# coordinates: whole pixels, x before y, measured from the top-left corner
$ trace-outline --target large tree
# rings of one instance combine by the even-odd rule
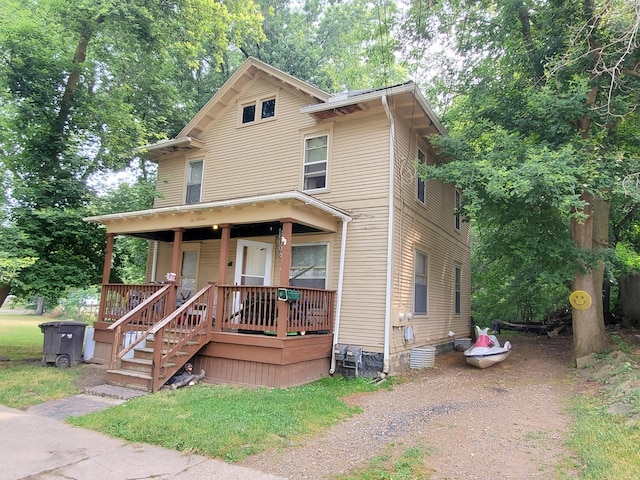
[[[88,181],[99,172],[126,167],[133,147],[176,133],[221,83],[220,70],[225,68],[225,57],[230,47],[261,38],[261,17],[258,7],[251,1],[179,0],[164,2],[110,0],[104,1],[16,0],[3,3],[0,9],[0,71],[1,109],[11,114],[2,124],[9,131],[2,136],[3,165],[11,174],[11,198],[8,224],[24,241],[16,247],[30,252],[38,261],[20,271],[21,281],[12,286],[21,297],[36,295],[55,301],[67,287],[93,284],[99,280],[103,239],[96,228],[81,221],[93,196]]]
[[[286,0],[258,0],[265,18],[264,26],[265,38],[253,44],[246,45],[242,50],[246,56],[253,56],[329,92],[387,86],[407,79],[407,70],[397,53],[400,49],[399,41],[393,35],[398,20],[395,2],[387,0],[373,3],[362,0],[305,0],[301,2],[293,2]]]
[[[435,84],[453,88],[453,92],[437,92],[433,97],[454,99],[443,118],[451,135],[440,144],[447,162],[428,170],[424,175],[451,180],[465,189],[466,212],[487,232],[504,240],[492,261],[507,252],[533,274],[530,278],[567,286],[567,291],[586,291],[594,302],[588,309],[573,308],[574,357],[578,358],[607,348],[608,342],[603,320],[602,295],[604,264],[607,254],[610,203],[633,200],[622,196],[622,177],[640,169],[637,153],[638,135],[638,99],[640,50],[637,39],[638,14],[637,2],[582,0],[529,2],[525,0],[448,0],[434,3],[413,2],[405,31],[422,57],[436,51],[434,45],[444,45],[439,56],[451,60],[445,72],[452,74]],[[523,271],[522,265],[514,265],[513,271]]]

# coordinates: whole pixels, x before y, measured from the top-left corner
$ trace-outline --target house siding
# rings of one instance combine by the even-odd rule
[[[329,187],[326,192],[315,194],[317,198],[349,211],[353,219],[347,227],[346,264],[343,281],[342,306],[338,342],[344,344],[356,344],[368,351],[382,351],[384,332],[387,248],[388,230],[389,123],[381,106],[366,112],[353,114],[333,123],[333,152],[330,173]],[[336,235],[334,262],[336,275],[339,270],[340,235]]]
[[[176,155],[158,162],[158,189],[162,197],[156,200],[155,207],[179,205],[184,204],[184,192],[186,161],[204,159],[202,201],[206,202],[295,190],[300,190],[302,181],[302,130],[316,126],[317,122],[312,116],[300,115],[300,108],[310,103],[311,99],[271,81],[262,75],[258,76],[250,82],[236,100],[228,105],[199,137],[206,143],[206,148],[186,155]],[[244,125],[239,122],[240,105],[247,101],[277,94],[276,114],[274,118]]]
[[[470,232],[468,223],[463,222],[459,231],[455,227],[455,185],[433,180],[425,182],[425,204],[417,201],[417,177],[414,166],[418,147],[427,154],[427,163],[433,164],[435,160],[433,149],[422,140],[412,134],[411,126],[398,122],[395,152],[397,161],[394,181],[395,193],[393,303],[395,307],[393,313],[391,350],[393,359],[392,366],[398,370],[406,366],[406,351],[416,346],[451,342],[449,332],[453,332],[455,337],[469,336],[471,308]],[[412,321],[398,321],[398,312],[413,313],[415,250],[428,254],[428,306],[426,315],[415,314]],[[454,314],[455,292],[455,267],[461,268],[461,310],[459,315]],[[413,341],[407,341],[405,334],[409,326],[413,332]]]

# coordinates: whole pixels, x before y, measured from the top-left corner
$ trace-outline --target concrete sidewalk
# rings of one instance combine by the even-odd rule
[[[117,480],[141,478],[151,478],[163,480],[218,480],[277,480],[282,478],[198,455],[185,455],[175,451],[141,443],[128,443],[88,430],[69,425],[57,419],[89,410],[97,410],[126,400],[109,398],[101,398],[94,395],[78,395],[78,396],[33,407],[26,412],[0,405],[0,480],[36,479],[41,480],[67,479],[82,480],[97,478],[104,480]]]

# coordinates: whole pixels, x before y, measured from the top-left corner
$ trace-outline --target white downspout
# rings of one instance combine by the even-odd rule
[[[343,217],[341,243],[341,250],[339,266],[339,271],[336,304],[336,311],[331,358],[331,362],[329,374],[334,375],[336,367],[335,348],[338,342],[339,327],[340,321],[344,271],[347,233],[347,227],[350,220]]]
[[[390,342],[391,314],[392,288],[393,241],[394,205],[394,184],[395,162],[394,148],[395,144],[395,125],[394,120],[389,108],[386,95],[381,98],[384,109],[390,122],[389,172],[388,212],[388,233],[387,256],[387,263],[385,313],[383,368],[381,375],[382,378],[386,377],[389,372]]]

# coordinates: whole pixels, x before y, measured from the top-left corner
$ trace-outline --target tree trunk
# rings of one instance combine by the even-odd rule
[[[2,284],[4,285],[0,285],[0,306],[3,305],[6,299],[9,294],[11,289],[10,285],[6,284]]]
[[[573,343],[574,350],[573,355],[575,360],[594,353],[601,353],[605,351],[609,344],[608,338],[605,330],[603,317],[600,313],[603,307],[598,308],[596,304],[601,303],[602,282],[595,284],[594,277],[598,278],[593,271],[585,270],[584,266],[579,266],[572,284],[572,291],[581,290],[586,292],[591,298],[591,304],[588,309],[581,310],[572,307]],[[573,217],[571,224],[571,233],[573,241],[577,248],[585,250],[592,250],[593,244],[594,213],[593,208],[594,200],[592,195],[588,193],[583,193],[580,198],[586,202],[583,212],[588,217],[582,221]]]
[[[34,313],[36,315],[43,315],[44,313],[44,303],[45,305],[44,297],[40,296],[38,296],[36,300],[36,309]]]
[[[592,247],[597,250],[604,252],[609,246],[609,224],[611,204],[596,193],[593,197],[593,208],[592,212],[593,220],[593,232]],[[604,306],[604,282],[605,262],[601,260],[592,272],[594,286],[596,294],[593,300],[596,305],[598,317],[604,322],[605,317],[604,312],[609,309]]]

